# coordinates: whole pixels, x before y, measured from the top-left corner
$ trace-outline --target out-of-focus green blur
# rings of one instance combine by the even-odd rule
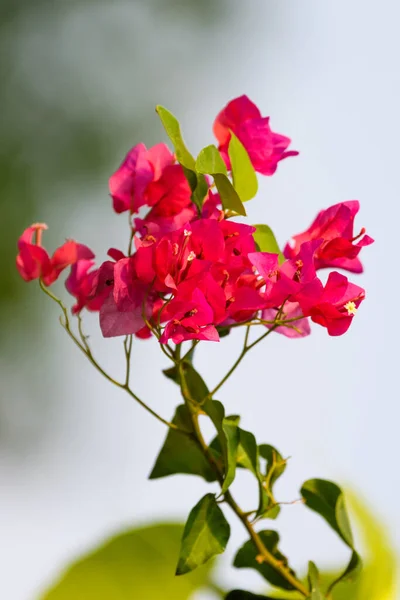
[[[8,344],[10,332],[7,328],[9,310],[17,311],[15,304],[29,293],[16,274],[14,263],[17,236],[34,220],[48,218],[50,204],[52,221],[48,240],[54,242],[64,233],[60,213],[64,216],[67,210],[76,210],[85,199],[76,194],[66,197],[63,191],[79,186],[104,184],[121,147],[141,138],[151,142],[156,136],[157,122],[151,111],[155,91],[167,87],[168,97],[181,92],[171,79],[162,81],[157,56],[162,56],[162,63],[168,62],[168,50],[172,65],[176,60],[175,49],[169,44],[162,46],[178,23],[187,31],[205,27],[210,19],[217,24],[225,0],[185,0],[159,0],[120,2],[109,3],[95,0],[34,0],[3,0],[0,9],[0,74],[1,134],[0,165],[2,228],[0,239],[1,273],[0,287],[2,346]],[[121,111],[121,100],[113,104],[113,99],[118,97],[118,88],[126,96],[125,111]],[[142,51],[146,44],[153,44],[154,57]],[[154,28],[161,27],[158,47],[154,43]],[[119,33],[122,18],[125,22],[125,40]],[[32,325],[33,317],[31,313],[24,326]]]
[[[96,245],[89,215],[108,210],[112,219],[111,204],[107,194],[107,180],[130,146],[141,141],[152,145],[163,135],[152,108],[163,99],[178,100],[185,106],[191,97],[178,75],[190,69],[184,47],[198,31],[218,26],[226,5],[225,0],[153,0],[110,3],[96,0],[2,0],[0,11],[0,103],[1,107],[0,194],[2,222],[0,240],[0,372],[7,370],[10,361],[22,364],[32,351],[47,352],[40,342],[42,328],[47,326],[43,299],[39,294],[36,283],[24,284],[15,269],[16,243],[21,232],[33,222],[44,221],[49,225],[44,242],[51,252],[68,237],[77,237],[71,223],[83,222],[79,229],[80,241]],[[4,388],[0,403],[0,444],[10,442],[9,414],[11,400]],[[89,236],[82,239],[85,229]]]
[[[225,594],[212,569],[212,561],[183,577],[173,577],[179,549],[182,526],[169,524],[146,527],[120,534],[92,553],[80,559],[67,570],[53,588],[43,596],[43,600],[128,600],[132,598],[144,600],[157,600],[161,598],[177,600],[187,600],[196,588],[212,590],[216,598],[224,598]],[[396,600],[398,561],[384,528],[370,509],[354,495],[350,495],[353,515],[356,520],[363,544],[364,567],[361,574],[354,581],[337,584],[332,594],[332,600]],[[333,571],[324,573],[321,576],[325,590],[339,575]],[[301,597],[296,593],[286,593],[281,591],[276,592],[277,598],[297,599]],[[275,593],[272,589],[268,595],[275,597]]]

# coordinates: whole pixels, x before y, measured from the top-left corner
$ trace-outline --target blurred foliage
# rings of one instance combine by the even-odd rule
[[[389,536],[385,528],[376,517],[374,513],[354,494],[347,491],[346,496],[350,508],[351,515],[354,519],[360,535],[364,565],[360,575],[350,582],[340,583],[333,589],[332,600],[397,600],[399,561]],[[324,590],[339,574],[333,571],[321,574],[321,580]],[[295,600],[301,598],[297,593],[282,595],[281,591],[276,597]]]
[[[156,600],[162,598],[166,600],[185,600],[199,587],[209,588],[222,597],[224,593],[212,580],[212,563],[210,562],[187,575],[178,577],[174,576],[183,526],[174,524],[163,524],[135,529],[117,536],[94,552],[83,558],[70,567],[55,586],[43,596],[41,600]],[[387,533],[371,511],[356,496],[347,494],[363,542],[365,561],[365,566],[361,574],[355,581],[338,584],[333,593],[332,600],[396,600],[396,589],[399,564]],[[320,576],[325,587],[337,574],[333,571]],[[275,596],[294,600],[301,597],[296,593],[286,593],[281,591]],[[270,596],[275,595],[269,591]]]
[[[112,36],[115,31],[113,20],[104,18],[119,10],[132,27],[132,33],[140,25],[140,14],[144,12],[162,19],[165,30],[178,19],[185,20],[185,29],[194,30],[219,23],[226,0],[157,0],[107,3],[91,0],[2,0],[0,8],[0,102],[2,109],[0,132],[2,143],[0,153],[0,204],[4,226],[0,240],[0,255],[2,275],[0,283],[0,327],[7,327],[8,313],[27,291],[15,271],[16,240],[24,228],[35,221],[46,220],[50,203],[54,220],[54,207],[60,206],[60,222],[52,222],[52,231],[46,239],[57,239],[63,217],[64,199],[60,191],[75,184],[84,191],[84,182],[94,189],[95,180],[107,181],[107,174],[119,162],[121,146],[138,141],[144,130],[149,140],[159,125],[153,115],[149,98],[156,84],[150,76],[152,53],[145,55],[140,41],[134,34],[128,39],[112,38],[111,64],[103,65],[98,50],[101,34]],[[121,78],[120,92],[122,98],[128,88],[126,81],[148,81],[148,89],[141,85],[137,95],[131,98],[132,108],[128,118],[120,115],[119,110],[91,89],[91,83],[105,85],[116,72]],[[126,55],[127,49],[132,59],[129,73],[124,72],[123,65],[118,71],[118,57]],[[67,200],[71,205],[82,200],[82,194],[74,194]],[[25,326],[29,325],[30,311],[21,311]],[[163,61],[168,60],[168,49],[163,51],[161,40],[158,52],[162,51]],[[85,60],[73,61],[80,49]],[[0,337],[2,344],[10,341],[7,334]],[[90,30],[84,27],[89,12]],[[104,198],[108,195],[105,187]]]
[[[169,524],[161,524],[132,530],[115,537],[99,549],[73,565],[54,588],[44,595],[42,600],[158,600],[187,600],[197,588],[210,586],[212,561],[197,569],[192,573],[179,577],[174,576],[183,528],[181,525]]]

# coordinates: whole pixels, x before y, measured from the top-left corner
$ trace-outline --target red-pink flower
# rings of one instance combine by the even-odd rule
[[[291,141],[288,137],[272,132],[269,123],[269,117],[262,117],[258,108],[244,95],[229,102],[218,115],[214,123],[213,130],[219,144],[219,149],[229,169],[230,163],[228,153],[228,148],[231,135],[231,131],[236,135],[246,149],[255,170],[263,175],[272,175],[276,170],[279,161],[290,156],[294,156],[299,153],[295,151],[286,151]]]
[[[314,255],[322,240],[315,240],[303,243],[295,259],[287,260],[280,266],[278,262],[278,254],[260,252],[250,253],[248,257],[252,265],[254,266],[260,277],[259,286],[264,285],[264,294],[267,301],[267,308],[278,308],[286,301],[293,301],[293,299],[301,290],[304,286],[316,278],[316,273],[314,265]]]
[[[199,289],[195,289],[190,298],[181,298],[178,296],[171,301],[167,306],[165,310],[165,317],[170,319],[165,328],[160,340],[161,343],[167,343],[169,339],[178,344],[186,340],[199,339],[197,340],[219,341],[219,336],[217,331],[213,324],[213,311],[211,307],[207,302],[204,295]]]
[[[165,144],[158,144],[148,150],[145,145],[141,143],[135,146],[129,151],[121,165],[117,170],[110,178],[109,183],[110,193],[113,200],[113,205],[114,209],[117,213],[121,213],[125,211],[137,212],[140,207],[146,204],[145,192],[150,183],[159,179],[164,168],[174,162],[173,155]]]
[[[47,229],[47,225],[40,223],[33,225],[25,230],[18,241],[18,246],[19,252],[16,259],[17,268],[20,274],[25,281],[29,281],[40,278],[48,286],[55,282],[63,270],[81,260],[90,260],[95,256],[88,247],[71,240],[67,241],[55,251],[51,259],[47,252],[41,245],[42,232]]]
[[[360,304],[365,299],[365,293],[364,289],[352,283],[343,275],[337,272],[331,272],[324,287],[318,277],[303,288],[297,297],[304,316],[310,316],[313,321],[327,328],[328,334],[332,336],[342,335],[348,330]]]
[[[315,254],[315,268],[333,267],[345,269],[349,271],[359,273],[364,270],[358,256],[360,250],[374,241],[370,236],[364,234],[366,229],[362,228],[359,234],[354,236],[353,229],[355,215],[359,212],[359,201],[347,201],[333,206],[320,212],[307,230],[292,237],[284,249],[284,253],[287,258],[295,258],[302,244],[310,240],[319,239],[324,240]]]
[[[282,325],[274,328],[274,331],[292,339],[308,336],[311,332],[309,321],[308,317],[303,317],[303,312],[298,302],[294,302],[286,301],[281,311],[277,308],[271,308],[265,309],[262,313],[262,319],[266,321],[274,321],[279,313],[279,321],[285,320],[289,321],[288,325]],[[266,324],[267,328],[271,329],[274,324]]]
[[[95,263],[91,260],[81,260],[71,266],[71,272],[65,283],[66,288],[70,294],[76,298],[77,302],[72,308],[72,314],[78,314],[84,307],[91,311],[99,311],[105,298],[108,294],[104,291],[93,297],[93,290],[98,274],[98,269],[90,271]]]
[[[163,170],[160,177],[147,186],[145,194],[146,205],[153,207],[148,216],[149,220],[153,218],[174,217],[184,209],[191,205],[191,190],[182,168],[178,163],[174,165],[167,165]]]

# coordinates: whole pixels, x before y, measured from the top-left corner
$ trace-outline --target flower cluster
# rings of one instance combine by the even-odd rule
[[[106,337],[134,334],[143,338],[155,335],[163,345],[171,340],[176,344],[186,340],[203,340],[218,341],[221,333],[241,324],[259,324],[290,337],[302,337],[310,333],[309,319],[325,327],[330,335],[340,335],[347,331],[366,293],[362,288],[352,283],[342,274],[332,271],[324,285],[318,275],[319,270],[330,267],[357,273],[363,271],[358,255],[363,247],[374,242],[363,230],[354,236],[353,225],[360,204],[356,201],[343,202],[320,212],[308,230],[292,237],[281,253],[266,251],[255,243],[256,227],[232,220],[232,211],[227,210],[211,176],[204,177],[207,187],[201,207],[195,201],[187,170],[164,143],[148,149],[142,143],[130,149],[120,168],[110,177],[110,193],[116,213],[129,212],[131,219],[131,241],[128,254],[113,248],[108,251],[109,260],[95,268],[93,253],[85,246],[69,240],[50,257],[41,244],[42,224],[33,225],[24,232],[18,243],[17,269],[25,280],[39,279],[47,286],[51,285],[66,267],[72,267],[65,287],[77,299],[72,311],[77,315],[83,308],[99,312],[101,332]],[[228,146],[233,134],[246,151],[255,172],[272,176],[281,160],[298,153],[287,150],[291,139],[271,131],[268,118],[263,118],[258,109],[245,95],[230,102],[217,116],[213,129],[218,142],[218,149],[229,173],[232,169]]]

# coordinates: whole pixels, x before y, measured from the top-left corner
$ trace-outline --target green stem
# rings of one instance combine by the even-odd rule
[[[133,339],[133,335],[127,335],[124,341],[124,348],[126,360],[126,369],[125,386],[129,386],[130,375],[131,355]]]
[[[81,342],[77,338],[71,328],[67,309],[63,302],[48,289],[40,279],[39,281],[40,287],[45,294],[58,304],[62,311],[64,316],[64,321],[60,318],[61,324],[69,336],[96,369],[104,378],[117,387],[124,390],[140,405],[160,422],[172,429],[189,435],[189,433],[175,424],[166,420],[157,413],[138,397],[128,385],[129,373],[128,362],[127,365],[127,373],[125,383],[122,383],[116,380],[104,370],[94,357],[88,344],[87,339],[83,332],[81,320],[78,320],[78,326]],[[127,358],[130,359],[131,343],[126,347],[129,348],[129,353],[125,350]]]
[[[308,597],[308,591],[302,583],[290,572],[289,568],[276,558],[267,548],[249,520],[248,515],[239,506],[233,497],[229,489],[224,495],[224,500],[228,504],[247,530],[257,549],[263,560],[282,576],[293,588],[300,592],[303,596]],[[218,464],[205,441],[200,428],[198,418],[198,411],[190,398],[187,394],[181,360],[178,365],[181,381],[181,387],[182,395],[190,412],[194,434],[194,438],[214,471],[222,489],[224,479],[223,468]]]
[[[242,350],[239,356],[233,365],[230,369],[213,390],[210,392],[209,397],[212,398],[215,394],[224,384],[234,372],[246,355],[250,349],[254,347],[269,335],[269,334],[280,325],[273,326],[262,335],[253,342],[248,345],[248,341],[250,329],[249,326],[247,327]]]

